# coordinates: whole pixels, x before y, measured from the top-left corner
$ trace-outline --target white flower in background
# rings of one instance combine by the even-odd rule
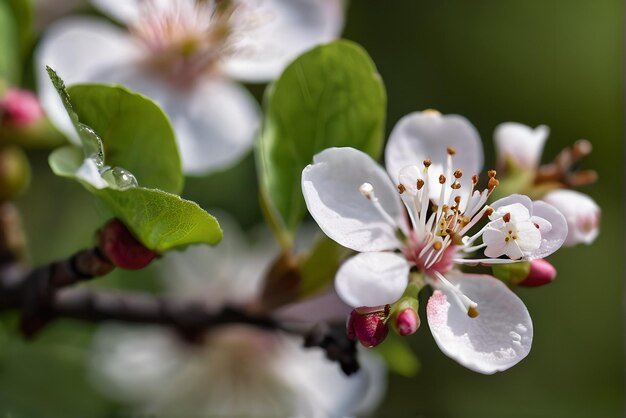
[[[202,345],[189,345],[165,328],[134,328],[120,325],[102,327],[94,340],[93,361],[93,377],[96,384],[109,396],[135,405],[139,413],[157,417],[184,416],[204,417],[225,416],[300,416],[341,417],[365,412],[374,408],[381,399],[386,381],[384,368],[380,360],[370,353],[359,353],[362,370],[348,378],[342,373],[338,364],[327,360],[320,349],[304,349],[302,340],[291,336],[242,325],[225,326],[208,332]],[[202,300],[217,310],[226,304],[245,306],[259,294],[264,270],[277,251],[268,233],[251,247],[232,225],[220,220],[226,232],[224,240],[217,248],[192,247],[181,253],[167,253],[160,267],[170,294]],[[350,310],[333,294],[285,308],[280,318],[320,320],[338,316],[343,319]]]
[[[507,161],[512,161],[519,169],[536,171],[538,169],[545,142],[549,134],[549,128],[543,125],[533,129],[523,124],[508,122],[500,125],[496,128],[494,136],[499,166],[505,166]],[[542,199],[556,208],[564,215],[568,225],[568,235],[563,245],[572,246],[583,243],[591,244],[599,233],[601,210],[594,200],[583,193],[562,189],[556,189],[546,194]]]
[[[428,321],[434,337],[442,351],[470,369],[488,374],[511,367],[528,354],[532,340],[532,324],[529,314],[521,300],[500,281],[490,276],[463,273],[454,267],[459,264],[482,264],[508,263],[545,257],[560,247],[567,233],[565,218],[546,202],[532,202],[527,196],[513,195],[486,206],[487,198],[498,182],[491,170],[486,190],[477,190],[477,173],[482,167],[482,148],[479,136],[467,120],[459,116],[443,116],[433,110],[411,114],[402,119],[393,130],[386,149],[387,173],[366,154],[351,148],[330,148],[316,155],[313,164],[303,169],[302,180],[303,193],[310,213],[324,232],[338,243],[361,253],[346,261],[338,272],[335,284],[338,295],[352,307],[374,307],[393,303],[401,297],[408,284],[409,270],[414,269],[423,272],[427,283],[436,289],[427,306]],[[466,254],[484,248],[485,258],[467,259]],[[484,217],[489,217],[487,224],[470,236],[470,232]],[[396,188],[388,176],[397,181]]]
[[[569,233],[563,245],[570,246],[582,243],[586,244],[590,244],[595,240],[599,233],[599,227],[601,215],[601,210],[594,200],[582,193],[576,191],[563,189],[557,189],[546,194],[542,199],[557,208],[564,216],[568,225]]]
[[[549,128],[543,124],[533,129],[534,128],[518,123],[512,122],[508,122],[497,125],[494,136],[497,157],[500,166],[504,167],[507,161],[512,162],[517,168],[524,169],[536,170],[539,165],[545,142],[549,134]]]
[[[265,82],[274,79],[293,58],[314,45],[332,40],[339,35],[343,24],[342,0],[224,0],[220,1],[170,0],[93,0],[94,4],[126,25],[127,31],[102,19],[90,17],[71,17],[55,23],[44,35],[35,55],[39,94],[43,106],[50,118],[60,130],[71,138],[77,139],[61,103],[48,79],[45,69],[46,64],[55,69],[68,85],[85,82],[105,82],[118,83],[148,96],[162,107],[170,118],[176,133],[185,174],[202,174],[224,168],[234,163],[249,149],[259,124],[259,111],[257,103],[247,90],[233,81]]]

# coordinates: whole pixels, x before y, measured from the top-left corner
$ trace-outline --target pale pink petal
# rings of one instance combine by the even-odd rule
[[[460,274],[455,277],[447,278],[467,296],[478,304],[479,316],[473,319],[455,303],[451,300],[453,296],[448,292],[436,290],[429,300],[427,307],[427,316],[430,329],[437,344],[444,353],[469,369],[484,374],[490,374],[510,368],[523,359],[530,351],[533,334],[533,325],[528,312],[522,301],[505,285],[499,280],[489,276]]]
[[[526,169],[535,169],[539,164],[543,150],[544,144],[549,134],[549,129],[546,125],[541,125],[533,129],[528,126],[522,124],[510,122],[499,125],[496,129],[494,135],[497,157],[502,167],[508,158],[519,168]]]
[[[568,228],[568,235],[563,245],[568,246],[572,246],[581,243],[590,244],[595,240],[599,233],[599,227],[601,215],[601,210],[594,200],[582,193],[570,190],[555,190],[544,196],[543,200],[552,205],[563,214],[567,222]]]
[[[452,158],[452,171],[459,169],[463,172],[463,177],[459,180],[462,186],[461,190],[468,190],[471,186],[471,177],[480,172],[483,164],[483,149],[479,134],[471,123],[463,117],[458,115],[442,115],[435,111],[413,112],[402,118],[393,129],[386,147],[385,158],[388,173],[394,182],[398,182],[398,176],[402,168],[411,165],[422,166],[424,160],[429,159],[433,162],[429,170],[429,194],[432,199],[438,199],[441,187],[438,180],[440,174],[449,175],[447,168],[447,147],[453,147],[457,152]]]
[[[402,227],[404,223],[403,210],[398,191],[390,181],[384,170],[368,155],[352,148],[329,148],[314,156],[314,164],[307,166],[302,172],[302,190],[309,211],[320,227],[329,237],[344,246],[359,251],[376,251],[396,249],[401,245],[396,236],[396,228],[388,223],[371,201],[361,194],[360,187],[365,183],[370,183],[380,204],[398,226]]]
[[[340,267],[335,280],[335,286],[337,293],[345,303],[353,307],[374,307],[393,303],[401,297],[405,290],[408,283],[409,266],[403,256],[392,253],[380,252],[360,253],[349,259]]]
[[[225,71],[234,78],[245,81],[263,82],[275,79],[290,62],[303,52],[316,45],[334,40],[339,36],[343,26],[343,4],[341,0],[237,0],[235,13],[233,17],[233,55],[224,61]]]

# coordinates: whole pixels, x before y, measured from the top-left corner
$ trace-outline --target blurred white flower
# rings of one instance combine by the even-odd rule
[[[581,243],[590,244],[595,240],[599,233],[599,227],[601,215],[601,210],[594,200],[582,193],[576,191],[563,189],[557,189],[546,194],[542,199],[557,208],[564,216],[567,222],[569,230],[568,235],[564,243],[567,246],[573,246]]]
[[[518,169],[536,170],[539,165],[545,142],[549,134],[549,128],[543,124],[533,129],[534,128],[518,123],[512,122],[508,122],[497,125],[494,135],[498,165],[500,167],[505,167],[508,162],[513,163]]]
[[[520,169],[536,171],[539,166],[545,142],[549,134],[549,127],[541,125],[534,129],[523,124],[512,122],[508,122],[499,125],[495,130],[494,137],[499,166],[505,167],[508,162],[512,162],[516,168]],[[542,199],[556,208],[564,215],[568,226],[568,234],[563,246],[573,246],[581,243],[591,244],[599,233],[599,227],[601,215],[601,210],[594,200],[585,194],[571,190],[557,189],[546,194]],[[589,148],[586,153],[590,152],[590,144],[584,146]],[[584,141],[579,141],[575,146],[580,143]]]
[[[156,417],[185,416],[203,417],[236,416],[289,416],[342,417],[372,410],[381,399],[386,383],[385,370],[380,360],[370,353],[358,353],[362,369],[348,378],[341,371],[338,364],[327,360],[320,349],[304,349],[300,338],[240,325],[225,326],[211,331],[202,345],[189,345],[168,330],[160,328],[133,328],[119,325],[102,327],[95,338],[92,362],[94,382],[109,396],[133,404],[139,411]],[[242,305],[252,301],[259,293],[264,270],[278,249],[265,234],[252,247],[227,221],[219,220],[225,231],[223,244],[215,248],[193,247],[182,253],[167,253],[160,267],[170,294],[204,300],[209,307],[221,308],[224,303]],[[329,315],[343,317],[350,310],[334,296],[326,296],[314,301],[287,307],[280,314],[281,318],[320,320]],[[312,317],[311,312],[322,314]]]
[[[176,133],[185,173],[198,175],[225,168],[237,161],[250,147],[259,123],[259,110],[256,102],[246,89],[231,80],[265,82],[274,79],[293,58],[314,45],[332,40],[339,35],[343,24],[342,0],[224,0],[220,1],[170,0],[93,0],[94,4],[126,25],[127,31],[102,19],[90,17],[71,17],[55,23],[45,34],[34,56],[41,104],[54,124],[70,138],[77,138],[46,73],[45,66],[53,67],[68,85],[85,82],[104,82],[119,83],[148,96],[162,107],[169,116]]]

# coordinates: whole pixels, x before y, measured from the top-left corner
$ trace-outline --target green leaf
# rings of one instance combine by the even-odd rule
[[[10,4],[4,1],[0,3],[0,80],[5,80],[8,84],[15,85],[19,84],[21,64],[19,52],[18,29]]]
[[[491,266],[493,275],[504,282],[511,287],[517,285],[523,281],[528,277],[530,270],[530,262],[516,262],[518,263],[504,264],[495,264]]]
[[[90,158],[101,171],[108,164],[116,166],[123,164],[125,169],[135,170],[140,180],[152,186],[178,191],[182,186],[182,176],[171,127],[164,113],[146,98],[119,87],[91,85],[77,87],[71,94],[77,98],[76,114],[70,95],[66,91],[64,83],[52,69],[48,68],[48,72],[81,139],[83,147],[68,146],[56,150],[50,155],[49,163],[54,173],[78,181],[90,192],[107,205],[115,217],[119,218],[147,248],[160,252],[201,243],[216,244],[222,239],[222,232],[216,219],[203,210],[196,204],[162,190],[136,186],[123,188],[109,186],[98,188],[76,173],[86,160]],[[97,127],[97,131],[80,120],[83,116]],[[100,138],[97,132],[103,134],[104,143]],[[150,143],[147,139],[153,139],[156,143]],[[149,172],[154,168],[156,173]]]
[[[19,40],[20,52],[22,60],[26,59],[31,49],[34,36],[33,23],[34,12],[33,7],[32,0],[7,0],[12,9],[17,28],[17,36]]]
[[[182,191],[184,179],[173,129],[167,117],[159,107],[146,97],[130,91],[123,87],[91,84],[71,86],[68,90],[72,104],[79,120],[90,127],[100,135],[104,148],[104,153],[107,165],[122,167],[132,172],[142,187],[155,188],[178,194]]]
[[[105,203],[116,217],[123,221],[146,247],[161,253],[174,248],[179,248],[194,244],[206,243],[211,244],[216,244],[222,239],[222,232],[216,219],[199,207],[196,203],[184,200],[178,196],[159,190],[140,187],[133,187],[122,190],[110,188],[97,189],[89,183],[75,175],[76,170],[80,167],[84,160],[81,150],[73,146],[68,146],[56,150],[50,155],[49,162],[52,169],[55,174],[77,180],[89,191]]]
[[[378,354],[382,356],[390,371],[406,377],[413,377],[419,372],[421,365],[419,360],[406,341],[404,337],[400,337],[392,333],[390,333],[382,344],[373,349],[378,352]]]
[[[287,67],[281,76],[268,90],[266,101],[266,115],[262,133],[255,149],[262,192],[271,206],[272,223],[278,221],[292,236],[306,211],[301,189],[301,171],[311,162],[314,155],[329,147],[349,146],[362,150],[377,159],[382,148],[386,101],[386,95],[383,83],[372,61],[363,48],[351,42],[341,40],[315,48],[303,54]]]
[[[307,297],[327,288],[333,281],[337,271],[342,262],[352,251],[338,244],[334,241],[325,236],[318,239],[308,254],[299,261],[299,269],[301,276],[300,293],[300,297]]]

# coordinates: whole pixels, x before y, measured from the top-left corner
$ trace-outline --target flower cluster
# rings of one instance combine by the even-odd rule
[[[392,132],[386,148],[386,172],[366,154],[351,148],[330,148],[316,155],[313,164],[306,167],[302,174],[302,190],[310,213],[324,232],[335,241],[360,253],[346,261],[337,272],[335,286],[340,297],[360,314],[374,315],[384,321],[386,306],[395,303],[404,296],[415,299],[417,294],[410,294],[424,282],[434,289],[426,310],[432,334],[442,351],[470,369],[487,374],[509,368],[526,356],[530,349],[533,332],[531,319],[522,301],[501,281],[491,276],[464,273],[458,267],[465,264],[502,264],[541,259],[556,251],[567,237],[567,224],[562,214],[549,204],[520,195],[511,195],[487,205],[488,198],[499,183],[493,170],[489,171],[485,187],[481,189],[478,174],[482,165],[482,145],[476,129],[464,118],[456,115],[444,116],[435,111],[412,113],[400,120]],[[407,324],[403,316],[395,315],[396,326]],[[359,331],[359,321],[353,317],[349,325]],[[484,256],[469,258],[470,254],[482,249]],[[370,347],[383,340],[366,343]],[[383,336],[375,325],[372,329]]]

